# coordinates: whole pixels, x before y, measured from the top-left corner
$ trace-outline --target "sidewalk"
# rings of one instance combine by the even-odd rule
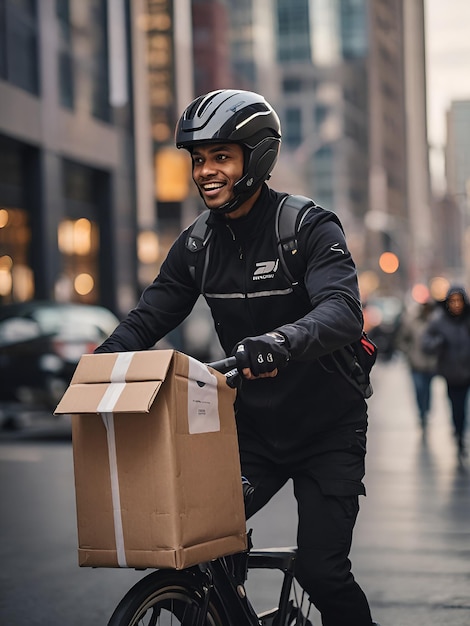
[[[366,482],[368,497],[361,499],[361,511],[356,528],[352,558],[356,577],[367,593],[376,620],[383,626],[470,626],[470,459],[463,468],[457,462],[444,381],[438,378],[433,381],[432,409],[427,440],[423,443],[418,425],[411,381],[405,363],[398,359],[388,363],[379,363],[374,370],[373,379],[375,392],[369,403],[369,428]]]

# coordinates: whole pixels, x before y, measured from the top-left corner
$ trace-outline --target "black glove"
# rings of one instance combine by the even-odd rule
[[[236,358],[238,371],[241,373],[244,368],[249,368],[254,376],[270,372],[276,369],[280,369],[286,366],[290,356],[285,337],[277,332],[274,332],[254,337],[248,337],[237,344],[233,353]]]

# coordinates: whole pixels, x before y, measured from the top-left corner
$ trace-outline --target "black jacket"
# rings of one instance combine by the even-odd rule
[[[470,385],[470,306],[466,292],[463,288],[453,286],[448,291],[444,305],[433,317],[422,340],[424,352],[437,355],[437,373],[447,380],[451,385],[462,386]],[[450,296],[456,293],[462,294],[464,301],[464,309],[461,315],[456,316],[451,314],[447,306],[447,302]]]
[[[281,195],[264,185],[261,195],[248,215],[236,220],[228,220],[223,216],[212,214],[209,223],[213,229],[208,270],[205,285],[205,298],[210,307],[220,343],[228,356],[236,344],[247,336],[254,336],[277,329],[287,337],[291,353],[291,362],[274,378],[244,381],[237,397],[237,424],[240,432],[260,439],[274,451],[290,456],[311,445],[320,435],[365,423],[366,405],[360,393],[337,372],[329,356],[332,351],[359,338],[362,330],[362,316],[355,266],[348,250],[340,223],[334,213],[317,208],[309,213],[299,233],[299,252],[305,260],[307,298],[303,289],[294,290],[279,267],[275,233],[275,212]],[[189,252],[185,247],[188,231],[184,231],[173,245],[156,279],[143,293],[137,306],[97,351],[131,351],[149,349],[188,315],[199,295],[199,290],[189,271]]]

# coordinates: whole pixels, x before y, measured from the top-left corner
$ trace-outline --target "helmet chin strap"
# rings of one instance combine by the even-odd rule
[[[235,211],[242,205],[250,198],[252,197],[257,190],[261,186],[260,184],[257,188],[252,190],[248,193],[239,194],[230,201],[219,207],[212,209],[214,213],[225,214],[229,214]]]
[[[257,186],[253,188],[251,187],[243,192],[239,192],[235,194],[234,198],[228,202],[218,207],[214,208],[208,207],[213,213],[218,214],[222,214],[226,215],[235,211],[258,191],[262,185],[264,181],[261,181]],[[270,179],[270,175],[266,176],[266,180]],[[199,192],[204,201],[204,199],[201,192]]]

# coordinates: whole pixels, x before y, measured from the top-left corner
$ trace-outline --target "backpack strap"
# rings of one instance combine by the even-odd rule
[[[191,226],[187,236],[186,247],[190,252],[198,252],[206,246],[212,232],[207,223],[210,214],[210,210],[206,210],[198,216]]]
[[[278,205],[276,217],[276,235],[280,264],[283,272],[294,288],[298,285],[305,273],[305,263],[298,252],[298,233],[306,216],[312,208],[317,206],[311,199],[300,195],[285,195]],[[369,377],[369,373],[376,357],[376,347],[363,332],[363,336],[360,341],[340,349],[330,355],[337,369],[367,400],[373,392]],[[364,350],[368,354],[370,362],[365,369],[361,363],[364,359],[359,358]]]
[[[277,246],[278,246],[279,260],[284,274],[292,284],[298,284],[299,280],[305,272],[305,264],[298,254],[298,240],[297,235],[305,217],[311,209],[317,206],[311,199],[300,195],[286,195],[281,200],[277,208],[276,218],[275,222]],[[298,224],[297,223],[299,214],[304,211]]]
[[[212,232],[207,223],[210,214],[210,210],[206,210],[199,215],[190,227],[186,242],[186,249],[190,252],[188,265],[190,274],[193,279],[199,287],[201,293],[203,293],[204,289],[206,275],[209,259],[210,239]],[[201,251],[205,251],[204,262],[201,275],[197,270],[201,265],[200,255]]]

